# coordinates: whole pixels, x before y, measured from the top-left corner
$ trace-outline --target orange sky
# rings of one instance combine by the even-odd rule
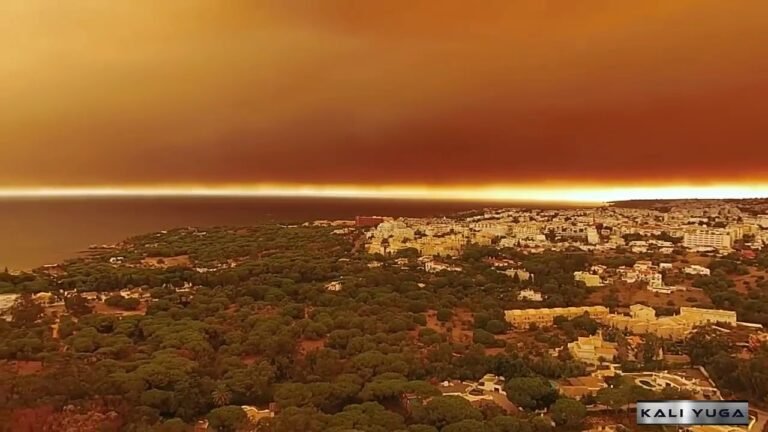
[[[0,187],[174,184],[314,184],[439,185],[577,183],[632,184],[768,182],[768,2],[761,0],[560,1],[326,0],[321,2],[170,0],[102,1],[2,0],[0,12]]]

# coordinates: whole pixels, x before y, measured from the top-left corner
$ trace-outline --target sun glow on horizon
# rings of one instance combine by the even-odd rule
[[[624,200],[639,199],[727,199],[768,197],[768,183],[755,184],[671,185],[649,186],[615,185],[610,186],[548,185],[407,186],[384,185],[380,186],[346,185],[219,185],[94,186],[68,187],[0,187],[0,198],[69,198],[150,197],[298,197],[431,200],[497,202],[557,202],[595,204]]]

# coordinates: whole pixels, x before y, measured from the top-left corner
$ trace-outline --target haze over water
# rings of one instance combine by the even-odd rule
[[[70,258],[93,244],[110,244],[138,234],[186,226],[249,225],[267,222],[295,222],[322,219],[351,219],[358,215],[406,216],[417,217],[440,215],[490,206],[501,207],[565,207],[569,205],[553,203],[498,203],[365,199],[267,198],[121,198],[117,199],[49,199],[41,200],[21,199],[0,201],[0,269],[5,266],[11,269],[28,269]]]

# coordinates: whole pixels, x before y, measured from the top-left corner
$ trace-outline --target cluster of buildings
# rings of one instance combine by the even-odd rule
[[[734,311],[688,307],[681,307],[678,315],[657,317],[654,309],[645,305],[637,304],[631,306],[629,315],[609,313],[608,307],[600,306],[590,306],[559,308],[519,309],[505,311],[505,319],[517,329],[529,329],[531,325],[542,326],[548,326],[553,324],[556,317],[560,316],[570,319],[586,314],[595,320],[605,325],[635,334],[653,334],[663,338],[675,340],[682,340],[694,327],[705,324],[722,324],[737,325],[737,317]],[[603,348],[598,341],[592,339],[575,342],[574,348],[580,351],[583,344],[584,349]]]
[[[644,345],[645,337],[636,335],[623,336],[625,342],[623,352],[620,353],[619,343],[606,341],[602,335],[602,331],[598,331],[595,335],[584,337],[578,337],[576,341],[571,342],[565,347],[573,358],[591,366],[597,368],[606,364],[610,364],[616,360],[623,358],[627,360],[638,361],[641,357],[642,351],[647,348]],[[670,356],[664,357],[663,347],[659,346],[658,350],[653,353],[649,353],[651,358],[655,360],[667,359],[668,360],[677,360]],[[690,359],[686,359],[681,363],[688,363]],[[554,350],[555,354],[559,353],[559,350]],[[669,361],[669,363],[675,363],[675,361]]]
[[[437,386],[443,396],[456,396],[465,399],[475,406],[481,406],[485,404],[493,404],[503,409],[506,413],[511,414],[517,412],[518,408],[508,400],[504,389],[505,383],[505,378],[490,374],[485,374],[478,382],[452,380],[442,382]]]
[[[422,257],[418,260],[423,266],[424,270],[430,273],[436,273],[442,271],[459,272],[463,270],[462,267],[455,265],[438,261],[434,259],[430,256]]]
[[[617,272],[622,280],[628,283],[645,282],[649,289],[663,289],[664,287],[663,275],[661,273],[660,267],[655,265],[650,261],[637,261],[631,268],[625,267],[620,267]]]
[[[657,392],[667,389],[671,389],[688,392],[694,400],[723,400],[719,389],[702,367],[654,372],[624,373],[616,365],[610,364],[603,369],[595,370],[591,375],[564,379],[557,382],[558,392],[564,396],[579,400],[583,399],[588,396],[594,397],[601,390],[608,387],[605,377],[620,376],[643,388]],[[716,425],[694,426],[687,426],[676,429],[688,432],[738,432],[757,431],[756,426],[758,419],[750,412],[749,424],[745,426],[722,426]],[[607,424],[590,428],[586,432],[621,432],[631,430],[620,424]],[[628,407],[634,407],[632,402]]]
[[[538,209],[486,209],[483,214],[457,218],[407,218],[357,217],[357,226],[368,229],[367,248],[370,253],[390,254],[402,249],[415,248],[423,255],[456,256],[466,244],[492,245],[522,249],[534,253],[548,249],[557,250],[575,247],[585,250],[607,251],[622,247],[637,253],[652,252],[671,254],[677,247],[695,251],[730,252],[737,241],[750,238],[745,247],[759,249],[768,243],[768,215],[749,216],[730,204],[717,201],[706,203],[706,208],[695,203],[676,206],[666,210],[610,207],[550,210]]]
[[[251,432],[258,431],[260,426],[259,423],[264,419],[269,419],[274,417],[277,411],[277,407],[275,403],[270,403],[269,407],[265,409],[261,409],[257,407],[248,405],[244,405],[240,407],[248,420],[248,424],[241,429],[240,430]],[[209,426],[209,422],[206,418],[198,421],[193,428],[193,432],[206,432],[210,430]]]
[[[466,244],[473,242],[481,244],[489,244],[493,236],[490,231],[475,230],[451,220],[445,219],[428,219],[423,221],[416,219],[387,219],[370,232],[367,247],[369,253],[380,253],[386,255],[405,249],[412,248],[417,249],[421,255],[457,256]]]
[[[682,340],[694,327],[705,324],[715,324],[722,323],[736,326],[737,320],[736,312],[724,310],[687,307],[681,307],[678,315],[657,317],[654,309],[644,305],[636,304],[630,307],[630,315],[614,314],[609,314],[604,324],[635,334],[653,334],[663,338],[675,340]]]
[[[523,269],[521,264],[513,260],[500,258],[486,258],[485,262],[490,265],[493,269],[510,277],[519,279],[519,281],[532,281],[534,277],[532,274]]]
[[[602,265],[596,265],[591,267],[589,271],[578,271],[574,272],[574,280],[582,282],[588,287],[599,287],[618,280],[631,284],[641,282],[646,284],[647,289],[654,292],[664,293],[668,294],[677,290],[685,290],[685,286],[668,286],[665,284],[664,277],[665,272],[672,272],[676,270],[672,263],[659,263],[657,266],[650,261],[638,261],[631,267],[622,266],[614,269],[610,269]],[[696,275],[709,275],[710,269],[696,265],[692,265],[684,268],[682,273]]]
[[[101,292],[91,291],[79,292],[75,290],[71,290],[63,291],[59,296],[49,292],[39,292],[32,295],[32,300],[45,307],[47,311],[55,311],[64,308],[65,304],[64,299],[69,296],[78,295],[90,303],[102,302],[112,295],[118,294],[126,298],[135,298],[143,302],[149,302],[151,299],[151,295],[147,289],[136,287],[134,288],[127,288],[114,292]],[[0,294],[0,319],[11,320],[10,311],[13,305],[19,298],[21,294],[12,293],[14,294]],[[175,288],[176,291],[180,293],[190,292],[192,288],[191,283],[185,283],[184,286]]]
[[[608,387],[605,379],[609,377],[622,376],[630,379],[633,383],[649,390],[660,391],[666,388],[689,392],[696,400],[722,400],[720,392],[703,368],[696,368],[651,372],[628,373],[622,371],[618,364],[606,363],[595,368],[590,375],[563,379],[557,383],[558,390],[562,395],[577,399],[581,399],[588,395],[594,396],[599,390]]]
[[[654,264],[650,261],[638,261],[631,267],[622,266],[612,269],[602,265],[594,265],[587,271],[574,271],[574,280],[582,282],[588,287],[597,287],[612,283],[619,280],[629,284],[636,283],[645,283],[648,290],[655,292],[668,294],[674,291],[683,291],[688,289],[684,286],[674,285],[670,286],[665,284],[665,275],[676,272],[692,276],[708,276],[712,273],[709,268],[698,265],[687,265],[683,267],[676,267],[671,263],[664,263]]]

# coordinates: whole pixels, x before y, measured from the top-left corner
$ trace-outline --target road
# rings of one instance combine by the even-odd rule
[[[759,409],[751,408],[750,411],[754,411],[758,414],[757,421],[750,432],[768,432],[768,412]]]

